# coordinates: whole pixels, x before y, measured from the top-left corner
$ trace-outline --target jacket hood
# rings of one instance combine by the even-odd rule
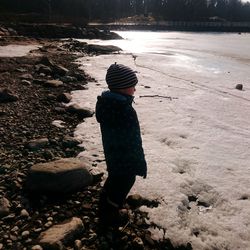
[[[119,115],[128,105],[132,105],[134,98],[133,96],[121,94],[116,92],[111,91],[107,90],[109,91],[104,91],[101,95],[97,97],[96,110],[96,118],[99,123],[112,122],[117,116],[115,115]]]

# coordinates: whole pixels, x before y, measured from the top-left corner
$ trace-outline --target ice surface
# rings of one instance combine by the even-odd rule
[[[141,126],[144,148],[148,166],[148,176],[146,180],[138,178],[132,191],[152,199],[159,199],[160,205],[156,208],[143,207],[149,214],[150,221],[166,229],[165,237],[169,237],[174,245],[190,242],[194,249],[250,249],[250,109],[250,34],[218,34],[167,32],[121,32],[121,35],[127,37],[127,40],[102,42],[117,45],[125,49],[127,53],[119,55],[108,55],[82,59],[78,61],[90,75],[97,79],[97,83],[93,82],[89,83],[89,90],[73,92],[73,101],[83,106],[95,107],[96,96],[106,89],[105,74],[109,65],[115,62],[122,63],[131,67],[138,71],[139,83],[137,87],[135,102],[134,106],[137,111]],[[79,155],[90,157],[94,162],[98,158],[104,159],[99,128],[95,117],[86,119],[84,123],[80,124],[75,132],[75,136],[82,140],[86,150]],[[235,90],[236,83],[243,83],[244,91]],[[153,230],[156,238],[163,237],[162,231]],[[98,166],[104,169],[106,164],[102,161]],[[172,97],[172,100],[163,97]]]
[[[40,46],[34,45],[7,45],[5,46],[0,46],[0,57],[19,57],[27,55],[30,51],[38,48]]]

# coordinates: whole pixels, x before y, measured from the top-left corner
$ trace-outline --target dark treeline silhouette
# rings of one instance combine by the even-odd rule
[[[250,3],[244,3],[239,0],[0,0],[0,13],[1,19],[6,18],[7,15],[12,17],[33,16],[33,17],[38,16],[44,18],[44,20],[59,20],[63,21],[70,20],[92,21],[96,20],[101,21],[112,21],[132,16],[152,16],[156,20],[187,21],[203,21],[212,20],[221,21],[225,20],[230,21],[250,21]]]

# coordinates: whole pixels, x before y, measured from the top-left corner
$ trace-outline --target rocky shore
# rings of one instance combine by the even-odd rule
[[[88,88],[87,82],[95,80],[79,69],[74,62],[79,56],[107,53],[117,53],[120,49],[112,46],[104,48],[79,42],[71,39],[63,42],[59,40],[17,38],[1,38],[1,46],[9,43],[34,44],[40,47],[23,57],[0,57],[0,199],[0,249],[30,249],[34,250],[49,249],[72,249],[77,250],[92,249],[192,249],[190,245],[174,248],[167,238],[161,241],[156,241],[152,236],[149,229],[158,226],[149,224],[146,214],[139,211],[139,207],[143,205],[154,207],[158,205],[157,201],[148,201],[137,195],[128,198],[128,202],[125,207],[125,211],[128,215],[128,222],[119,228],[101,231],[98,222],[98,201],[101,188],[100,183],[102,173],[90,173],[91,178],[82,185],[73,188],[72,182],[79,181],[79,171],[83,171],[81,166],[74,162],[78,153],[84,150],[74,138],[73,133],[77,125],[94,114],[92,110],[86,110],[76,106],[66,105],[71,100],[70,91]],[[57,166],[58,160],[66,158],[71,162],[66,164],[67,168],[63,174],[68,173],[70,164],[78,171],[68,179],[71,189],[58,188],[57,192],[44,192],[31,187],[35,182],[30,182],[31,170],[37,169],[37,165],[51,163]],[[90,168],[98,170],[98,163],[91,163],[86,160],[85,164]],[[42,184],[49,186],[49,180],[44,180]],[[57,173],[53,172],[54,177],[53,181],[57,179]]]

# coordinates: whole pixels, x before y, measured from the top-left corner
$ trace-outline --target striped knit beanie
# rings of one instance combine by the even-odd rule
[[[121,64],[120,64],[114,63],[116,64],[113,64],[108,68],[106,76],[106,81],[108,85],[109,89],[122,89],[131,87],[136,85],[138,82],[137,75],[136,77],[135,71],[134,71],[130,68]]]

